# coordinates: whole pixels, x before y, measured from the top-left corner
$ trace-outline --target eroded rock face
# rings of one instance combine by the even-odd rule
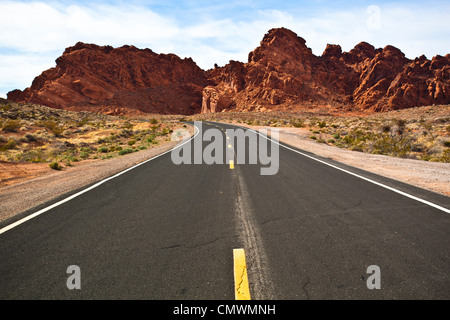
[[[434,57],[431,61],[423,56],[410,61],[399,49],[392,46],[377,49],[368,43],[361,42],[348,52],[343,52],[339,45],[328,45],[321,56],[314,56],[304,40],[288,29],[280,28],[270,30],[264,37],[259,47],[249,54],[248,62],[237,67],[231,67],[237,63],[232,62],[224,67],[215,69],[209,73],[209,78],[215,85],[207,90],[214,90],[217,101],[224,94],[230,99],[230,91],[225,89],[236,86],[233,83],[239,83],[239,90],[235,90],[232,99],[237,110],[252,110],[271,109],[296,110],[314,107],[334,107],[355,110],[384,111],[425,105],[450,103],[450,55]],[[204,105],[203,112],[214,112]]]
[[[115,112],[121,108],[164,114],[184,114],[218,112],[233,110],[243,111],[258,110],[298,110],[317,107],[329,107],[353,110],[384,111],[425,105],[450,103],[450,55],[433,57],[430,61],[424,55],[411,61],[398,49],[392,46],[377,49],[368,43],[361,42],[348,52],[342,52],[341,46],[329,44],[321,56],[315,56],[306,45],[306,41],[287,28],[270,29],[257,48],[249,53],[247,62],[230,61],[227,65],[206,71],[199,68],[192,59],[182,59],[172,54],[157,54],[148,49],[139,49],[129,45],[118,48],[81,43],[66,49],[54,68],[45,71],[33,80],[32,86],[23,91],[15,90],[8,93],[8,99],[18,102],[31,102],[58,108],[78,108]]]
[[[172,54],[157,54],[148,49],[142,50],[132,46],[125,46],[115,49],[109,46],[99,46],[80,42],[64,51],[63,55],[56,60],[56,67],[47,70],[35,78],[31,86],[23,91],[15,90],[8,94],[8,99],[18,102],[32,102],[57,108],[80,107],[90,106],[94,109],[98,107],[114,110],[122,107],[133,108],[146,112],[155,112],[163,114],[177,113],[186,114],[200,112],[203,88],[208,84],[205,72],[196,65],[190,58],[182,59]]]

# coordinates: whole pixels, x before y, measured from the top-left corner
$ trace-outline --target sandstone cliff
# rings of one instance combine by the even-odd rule
[[[306,41],[288,29],[278,28],[269,31],[255,50],[249,53],[248,62],[230,61],[227,65],[206,71],[202,70],[190,58],[182,59],[173,54],[157,54],[148,49],[141,49],[131,46],[117,48],[80,43],[66,49],[61,57],[57,59],[56,66],[36,77],[31,86],[23,91],[15,90],[8,93],[8,99],[17,102],[31,102],[58,108],[89,108],[103,112],[128,108],[146,112],[165,114],[184,114],[216,112],[227,110],[259,110],[300,110],[317,107],[329,107],[346,110],[384,111],[425,105],[450,103],[450,55],[434,57],[430,60],[423,56],[410,61],[399,49],[392,46],[377,49],[365,42],[361,42],[348,52],[343,52],[339,45],[328,45],[321,56],[316,56],[306,45]]]
[[[316,107],[334,107],[352,110],[384,111],[425,105],[450,103],[450,56],[436,56],[431,61],[423,56],[410,61],[399,49],[389,45],[382,49],[376,49],[366,42],[362,42],[349,52],[342,52],[340,45],[328,45],[321,56],[315,56],[306,45],[306,41],[288,29],[279,28],[270,30],[264,37],[259,47],[250,53],[246,64],[232,61],[227,65],[209,72],[209,77],[215,84],[204,89],[202,112],[216,112],[233,108],[239,110],[295,110]]]
[[[75,46],[67,48],[61,57],[56,60],[56,67],[50,69],[35,78],[31,86],[23,91],[17,90],[8,93],[8,99],[17,102],[32,102],[58,108],[81,107],[92,106],[93,111],[97,108],[115,110],[121,107],[137,109],[146,112],[151,112],[163,114],[190,113],[200,112],[202,93],[203,88],[207,85],[206,73],[201,69],[190,59],[182,59],[172,54],[157,54],[148,49],[142,50],[132,46],[125,46],[118,48],[81,43],[77,43]]]

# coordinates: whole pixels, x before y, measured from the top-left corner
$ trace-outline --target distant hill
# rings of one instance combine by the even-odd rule
[[[132,108],[145,112],[165,114],[186,114],[218,112],[230,110],[245,111],[263,111],[272,110],[295,111],[317,107],[340,108],[345,111],[386,111],[419,106],[450,103],[450,55],[434,57],[430,60],[423,56],[410,60],[398,49],[392,46],[377,49],[363,41],[348,52],[343,52],[339,45],[328,45],[321,56],[316,56],[306,45],[306,41],[288,29],[277,28],[269,30],[256,50],[249,53],[248,62],[230,61],[227,65],[206,71],[199,68],[191,58],[182,59],[173,54],[157,54],[149,49],[141,49],[131,46],[115,47],[81,43],[66,49],[61,57],[56,60],[56,67],[47,70],[35,78],[31,86],[23,91],[15,90],[8,93],[8,99],[17,102],[33,102],[56,108],[90,109],[113,113],[119,108]]]

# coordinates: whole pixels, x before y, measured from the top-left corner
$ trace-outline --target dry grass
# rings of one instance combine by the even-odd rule
[[[95,113],[67,111],[29,104],[18,104],[2,100],[0,104],[0,161],[18,163],[57,163],[64,166],[72,166],[76,162],[101,159],[106,159],[151,148],[164,141],[170,140],[170,133],[183,125],[174,118],[153,117],[149,118],[130,118],[109,116]]]

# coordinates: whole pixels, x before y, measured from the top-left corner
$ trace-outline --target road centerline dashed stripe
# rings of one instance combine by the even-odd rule
[[[237,249],[233,249],[234,271],[235,293],[235,300],[251,300],[248,279],[246,262],[244,249],[241,248]]]

